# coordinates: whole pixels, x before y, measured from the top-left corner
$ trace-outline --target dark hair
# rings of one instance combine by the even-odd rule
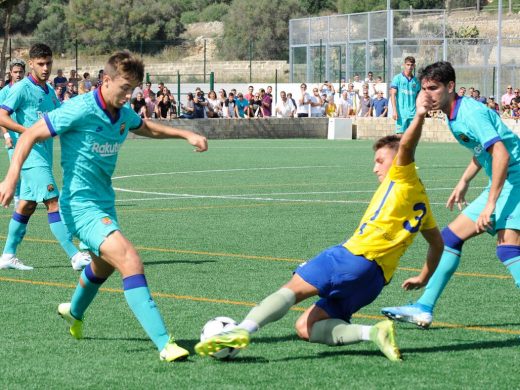
[[[105,72],[111,77],[121,76],[127,79],[141,82],[144,77],[144,65],[142,61],[127,51],[121,51],[113,54],[108,60],[105,66]]]
[[[85,79],[91,75],[87,72],[86,71],[83,75],[83,76]]]
[[[409,62],[413,63],[414,65],[416,61],[414,57],[412,56],[407,56],[406,58],[405,56],[404,63]]]
[[[49,46],[46,45],[42,43],[38,43],[33,45],[32,45],[29,51],[29,57],[30,59],[41,58],[52,57],[53,53]]]
[[[455,82],[456,80],[455,71],[450,62],[444,61],[440,61],[429,65],[419,71],[419,79],[422,83],[423,80],[431,80],[443,83],[445,86],[451,81]]]
[[[374,152],[384,147],[387,147],[396,151],[398,150],[400,139],[401,137],[397,135],[389,135],[379,139],[373,144],[373,148]]]

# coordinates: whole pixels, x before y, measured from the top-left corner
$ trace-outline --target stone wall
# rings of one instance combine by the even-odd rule
[[[211,139],[236,139],[257,138],[261,139],[292,138],[311,138],[326,139],[328,132],[328,118],[293,118],[289,119],[275,118],[268,119],[208,119],[188,120],[178,119],[162,122],[177,128],[195,131],[204,135]],[[353,128],[353,138],[372,140],[395,133],[395,122],[390,118],[355,118]],[[443,118],[426,118],[423,129],[422,142],[455,142]],[[506,125],[520,136],[520,123],[513,120],[505,120]]]

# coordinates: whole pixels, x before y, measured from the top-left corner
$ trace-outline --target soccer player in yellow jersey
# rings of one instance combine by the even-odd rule
[[[404,289],[418,289],[425,285],[435,270],[444,247],[442,237],[436,225],[424,187],[417,175],[414,159],[415,150],[420,138],[424,117],[432,105],[431,98],[422,91],[418,97],[416,115],[408,129],[401,138],[394,136],[384,137],[374,144],[375,164],[373,170],[381,183],[352,237],[343,244],[331,247],[297,268],[290,281],[251,310],[244,320],[233,330],[219,334],[197,344],[195,348],[196,352],[203,356],[211,355],[225,347],[244,348],[249,344],[250,335],[265,325],[283,317],[293,305],[317,294],[321,298],[303,313],[297,321],[295,327],[300,338],[313,342],[335,346],[356,343],[362,341],[373,341],[391,361],[401,361],[401,355],[396,343],[394,326],[387,319],[372,326],[355,325],[350,323],[351,315],[373,301],[390,281],[398,265],[399,259],[420,231],[429,245],[426,261],[419,275],[408,279],[403,284]]]

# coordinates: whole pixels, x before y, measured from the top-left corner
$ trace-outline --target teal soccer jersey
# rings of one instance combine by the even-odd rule
[[[489,178],[492,174],[492,156],[488,153],[487,149],[498,141],[502,141],[510,155],[509,170],[518,170],[520,163],[520,139],[502,121],[495,111],[491,110],[485,105],[471,98],[457,96],[452,107],[450,115],[447,121],[450,130],[459,143],[470,150],[479,163],[485,170]]]
[[[509,153],[509,162],[507,176],[499,197],[496,202],[495,210],[492,216],[492,226],[488,231],[491,235],[502,229],[513,229],[520,230],[520,140],[502,121],[496,112],[488,108],[483,104],[471,98],[457,96],[447,120],[450,130],[459,143],[471,151],[490,179],[488,185],[480,195],[463,210],[464,215],[468,216],[471,220],[476,221],[486,204],[489,196],[492,173],[492,156],[487,150],[494,144],[501,141]]]
[[[36,122],[46,113],[52,111],[61,105],[52,87],[47,83],[45,88],[38,84],[31,74],[11,87],[7,96],[1,104],[0,108],[4,109],[11,115],[16,115],[13,119],[22,126],[29,128]],[[47,166],[52,166],[53,150],[53,143],[51,139],[35,144],[22,168],[29,168]]]
[[[111,177],[115,169],[118,153],[129,131],[141,127],[142,119],[130,108],[123,106],[114,118],[106,109],[106,104],[99,89],[92,92],[78,96],[62,105],[59,109],[43,115],[52,136],[60,135],[61,149],[61,163],[63,170],[63,182],[62,193],[60,197],[60,206],[63,213],[74,213],[78,210],[90,208],[113,211],[115,203],[115,195],[112,185]]]
[[[419,80],[414,76],[409,79],[402,73],[401,73],[393,77],[390,87],[391,88],[396,90],[396,99],[399,116],[407,117],[415,115],[416,107],[416,99],[421,88]]]
[[[11,89],[11,88],[14,84],[10,83],[0,90],[0,104],[4,104],[3,103],[7,97]],[[20,135],[19,133],[12,131],[8,129],[8,131],[10,135],[13,142],[13,150]],[[12,113],[10,116],[15,122],[16,120],[16,114]]]

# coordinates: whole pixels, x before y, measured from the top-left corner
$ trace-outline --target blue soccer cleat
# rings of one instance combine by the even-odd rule
[[[432,310],[426,306],[418,303],[414,303],[406,306],[392,307],[386,307],[381,310],[382,314],[391,319],[396,321],[413,323],[420,327],[424,329],[428,329],[431,324],[433,319]]]

